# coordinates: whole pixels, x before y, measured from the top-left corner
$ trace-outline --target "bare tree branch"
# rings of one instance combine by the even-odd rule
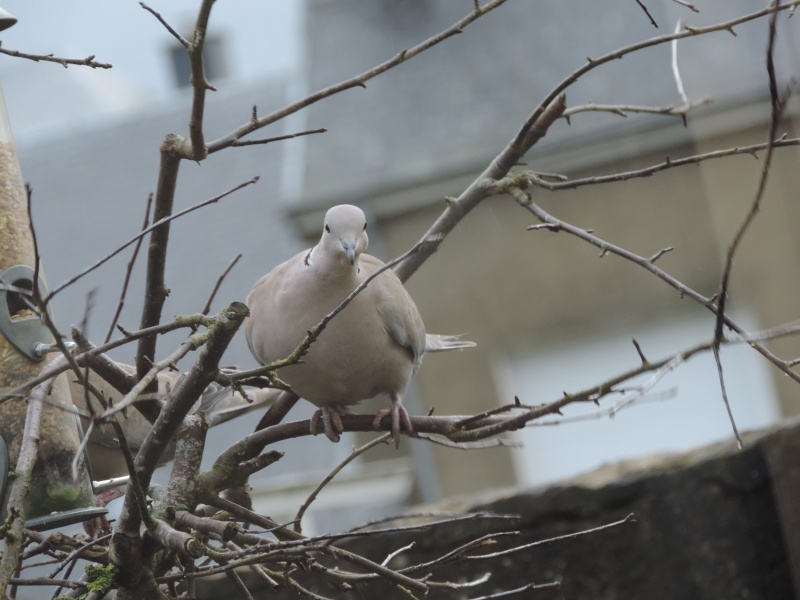
[[[212,303],[222,283],[227,276],[243,255],[240,252],[231,262],[219,277],[201,313],[201,314],[206,315],[210,312]]]
[[[15,57],[23,58],[37,62],[52,62],[60,64],[66,69],[70,65],[87,66],[93,68],[109,69],[113,66],[107,63],[103,63],[95,61],[95,55],[90,55],[83,59],[73,59],[56,57],[54,54],[41,55],[37,54],[29,54],[14,50],[10,50],[0,47],[0,53]]]
[[[734,256],[745,233],[759,212],[769,175],[774,149],[774,141],[782,116],[784,106],[793,84],[782,94],[779,93],[773,57],[777,28],[777,4],[769,19],[769,31],[766,64],[771,102],[771,117],[766,154],[763,162],[757,189],[749,210],[736,231],[727,252],[717,299],[718,310],[715,326],[715,340],[721,340],[723,333],[723,323]],[[723,369],[719,354],[719,344],[714,346],[714,355],[721,388],[722,397],[735,435],[740,448],[742,447],[742,439],[737,428],[728,398],[723,373]]]
[[[314,574],[344,592],[359,583],[383,579],[408,598],[421,598],[433,590],[457,590],[464,596],[489,579],[489,573],[474,572],[464,581],[438,581],[429,570],[452,561],[493,559],[538,546],[636,521],[633,516],[582,532],[489,552],[489,544],[511,541],[519,532],[506,530],[469,539],[439,557],[396,569],[387,566],[410,545],[385,552],[382,564],[332,545],[348,537],[388,534],[433,526],[430,522],[309,537],[219,496],[221,484],[245,483],[250,474],[274,462],[282,453],[262,450],[279,440],[310,435],[309,421],[278,424],[249,435],[224,452],[208,472],[199,473],[204,434],[202,418],[184,419],[204,388],[213,380],[235,386],[254,377],[274,378],[273,370],[300,360],[330,320],[369,283],[369,279],[318,324],[289,358],[254,370],[230,374],[219,371],[221,354],[248,311],[238,302],[217,316],[192,315],[159,325],[165,294],[164,267],[171,220],[189,211],[171,215],[180,160],[201,160],[221,148],[263,144],[324,131],[313,130],[258,140],[241,140],[248,134],[325,97],[358,86],[453,35],[504,0],[482,5],[475,0],[473,12],[450,28],[363,74],[322,90],[266,117],[258,118],[254,107],[250,123],[207,145],[203,135],[204,94],[210,87],[203,72],[202,51],[213,0],[202,1],[192,41],[183,40],[157,13],[142,3],[189,51],[194,91],[189,140],[170,135],[164,142],[152,224],[123,248],[150,232],[145,304],[139,332],[122,331],[124,337],[97,348],[73,333],[83,352],[74,357],[66,353],[57,366],[11,393],[51,385],[55,373],[71,368],[85,381],[84,367],[115,370],[103,352],[138,339],[137,376],[116,382],[128,390],[121,404],[105,411],[106,418],[144,392],[159,372],[193,349],[202,348],[199,359],[154,417],[154,426],[136,457],[124,452],[132,479],[108,556],[125,570],[118,579],[120,597],[162,597],[162,590],[178,595],[177,581],[187,583],[182,593],[193,596],[198,578],[225,573],[244,599],[255,596],[234,570],[247,565],[270,588],[283,586],[306,597],[324,599],[307,585],[300,570]],[[639,398],[661,378],[694,355],[711,350],[719,363],[720,344],[746,341],[795,379],[790,364],[766,351],[763,340],[800,331],[797,323],[747,335],[724,312],[730,265],[724,270],[719,299],[705,297],[654,265],[670,248],[662,248],[646,259],[549,215],[533,202],[527,190],[533,185],[554,190],[648,175],[658,171],[711,158],[768,150],[761,177],[764,186],[771,156],[775,147],[797,145],[800,139],[777,138],[775,113],[768,143],[669,161],[638,171],[572,181],[557,175],[511,171],[557,119],[581,112],[650,113],[684,117],[700,101],[675,108],[626,105],[590,105],[567,108],[564,90],[594,67],[643,48],[723,29],[732,33],[735,25],[772,13],[771,28],[777,11],[793,8],[800,0],[708,27],[690,28],[629,46],[590,61],[561,82],[532,113],[501,152],[458,198],[448,199],[448,206],[419,243],[387,265],[405,281],[438,247],[455,225],[486,197],[505,192],[542,221],[532,228],[565,232],[638,265],[717,314],[715,339],[651,363],[634,340],[641,364],[591,387],[536,406],[516,402],[471,416],[412,417],[415,430],[436,436],[430,440],[463,448],[532,423],[571,404],[617,400],[605,413],[615,412]],[[77,558],[41,543],[27,554],[41,564],[59,561],[59,569],[45,578],[11,578],[16,585],[65,585],[74,596],[85,589],[85,580],[54,579],[66,564],[72,570]],[[179,449],[167,492],[150,489],[154,502],[151,509],[144,500],[158,458],[179,431]],[[155,361],[156,336],[170,329],[205,326],[204,333],[193,332],[180,348],[159,362]],[[374,431],[373,415],[346,415],[342,418],[345,431]],[[386,435],[359,449],[322,482],[298,511],[295,528],[318,492],[350,460]],[[530,584],[479,597],[484,600],[555,587],[557,583]],[[763,188],[729,249],[728,263],[758,207]],[[200,501],[228,511],[210,518],[191,514]],[[354,565],[352,572],[322,564],[319,555]],[[113,254],[49,294],[41,308],[60,290],[111,258]],[[217,517],[252,524],[267,531],[246,531]],[[207,313],[215,294],[238,256],[219,278],[203,313]],[[722,337],[723,325],[739,333],[741,339]],[[121,308],[134,259],[129,264],[118,312]],[[642,0],[636,0],[654,26],[658,26]],[[698,9],[684,0],[673,0],[693,11]],[[100,598],[104,592],[91,592],[87,598]],[[51,322],[51,330],[58,341],[61,336]],[[443,523],[475,517],[467,514]],[[117,430],[124,448],[124,431]]]
[[[555,218],[534,203],[524,193],[517,196],[519,204],[525,203],[524,207],[536,216],[541,221],[548,224],[552,231],[565,231],[595,246],[605,253],[612,253],[632,262],[646,269],[675,289],[683,296],[689,297],[717,314],[717,306],[711,298],[707,298],[698,292],[687,286],[647,259],[616,245],[610,243],[580,228]],[[769,351],[764,345],[754,341],[751,346],[792,379],[800,383],[800,375],[791,370],[784,361]],[[723,315],[724,325],[743,336],[747,333],[727,315]]]
[[[656,37],[629,45],[596,58],[588,58],[585,65],[575,70],[553,88],[544,98],[525,123],[515,141],[515,145],[523,145],[525,134],[556,99],[581,77],[590,71],[608,62],[619,59],[629,54],[674,40],[721,31],[732,31],[735,26],[767,16],[773,11],[773,7],[769,7],[727,21],[703,27],[686,27],[683,31]],[[775,5],[774,10],[780,11],[792,8],[798,4],[800,0],[793,0],[789,2]]]
[[[306,500],[300,507],[295,517],[295,521],[294,530],[299,533],[302,531],[301,524],[302,518],[309,507],[324,487],[334,479],[348,464],[367,451],[377,445],[384,443],[391,437],[391,433],[386,433],[357,448],[354,448],[349,455],[334,468],[317,486],[311,493]]]
[[[323,99],[346,90],[358,87],[366,87],[366,82],[391,69],[411,59],[455,35],[462,33],[463,29],[485,14],[504,4],[506,0],[493,0],[475,10],[448,28],[436,35],[411,48],[403,50],[392,58],[369,70],[336,84],[318,91],[294,103],[268,115],[255,119],[241,126],[232,132],[218,139],[208,143],[208,154],[213,153],[233,145],[236,141],[258,129],[265,127]],[[184,152],[184,158],[191,158]]]
[[[635,178],[648,177],[659,172],[692,164],[698,164],[706,160],[748,154],[754,156],[756,152],[764,150],[770,147],[786,147],[800,145],[800,138],[787,138],[783,136],[770,142],[749,145],[708,152],[677,159],[666,158],[663,162],[640,169],[600,176],[593,176],[584,178],[552,182],[544,178],[539,174],[527,170],[532,185],[553,191],[568,189],[575,189],[582,186],[624,181]]]
[[[561,585],[560,582],[552,582],[550,583],[537,584],[533,583],[515,589],[475,598],[472,600],[495,600],[499,598],[504,598],[518,594],[525,591],[534,590],[532,591],[543,589],[559,589]]]
[[[697,13],[701,12],[696,7],[696,6],[684,0],[671,0],[674,2],[688,8],[694,12]]]
[[[768,8],[717,24],[699,28],[687,28],[681,32],[661,36],[629,45],[595,59],[588,59],[587,64],[574,71],[552,89],[528,118],[513,139],[484,172],[456,199],[450,199],[445,210],[424,235],[423,239],[427,238],[438,239],[437,243],[424,248],[413,257],[399,266],[395,271],[401,281],[405,281],[433,254],[449,232],[476,206],[487,197],[486,190],[499,180],[507,176],[512,168],[519,163],[523,155],[545,134],[555,118],[559,118],[566,108],[565,90],[583,75],[603,64],[640,50],[678,39],[720,31],[730,31],[735,26],[767,15],[774,9]],[[784,4],[776,4],[774,11],[781,11],[794,7],[800,0],[795,0]],[[557,184],[548,184],[542,187],[556,189]]]
[[[476,178],[458,198],[448,201],[448,206],[424,235],[418,245],[420,250],[396,268],[394,273],[404,282],[431,256],[453,228],[473,209],[489,195],[488,188],[489,184],[506,176],[510,170],[535,143],[544,136],[554,121],[559,118],[566,108],[566,97],[560,94],[551,103],[546,110],[541,112],[541,119],[533,122],[529,125],[526,123],[517,135],[491,162],[481,175]]]
[[[149,328],[132,332],[125,332],[123,337],[101,346],[95,347],[80,354],[75,357],[75,363],[80,367],[85,367],[95,357],[111,350],[147,336],[161,334],[183,328],[191,329],[201,325],[210,326],[215,322],[214,318],[199,314],[176,317],[174,321]],[[70,365],[64,364],[53,370],[52,374],[39,376],[9,391],[0,394],[0,403],[8,398],[20,396],[37,385],[51,378],[70,369]],[[92,368],[96,368],[115,388],[123,387],[114,382],[118,376],[103,370],[102,363],[94,364]],[[73,327],[73,332],[78,331]]]
[[[136,242],[131,258],[128,262],[118,305],[109,327],[104,343],[108,343],[112,335],[124,305],[126,295],[131,275],[144,237],[140,236]],[[142,231],[146,230],[149,224],[150,211],[152,206],[153,194],[148,195],[144,220],[142,227]]]
[[[12,578],[17,570],[24,538],[23,533],[25,519],[24,505],[29,492],[32,472],[36,462],[40,436],[40,427],[44,402],[51,390],[55,380],[51,374],[63,360],[60,356],[43,368],[43,374],[50,377],[36,387],[29,398],[24,430],[15,469],[16,476],[12,480],[11,487],[8,493],[6,508],[10,519],[4,526],[4,550],[0,559],[0,596],[5,597]]]
[[[136,242],[149,233],[159,230],[165,227],[172,221],[198,209],[217,202],[236,191],[249,185],[254,184],[259,180],[258,175],[218,195],[203,201],[177,213],[168,215],[158,219],[109,254],[92,265],[53,289],[44,300],[46,304],[50,302],[55,295],[67,287],[101,266],[106,262],[118,254],[127,247]]]
[[[646,15],[651,23],[655,28],[659,28],[657,23],[647,8],[642,1],[643,0],[636,0],[637,3]]]
[[[174,29],[172,28],[160,14],[150,7],[143,2],[139,2],[140,6],[147,11],[154,15],[156,18],[181,45],[188,49],[190,43],[184,38]]]
[[[201,393],[215,377],[222,354],[248,312],[245,305],[235,302],[215,317],[213,322],[205,333],[205,344],[197,361],[171,393],[153,428],[143,443],[136,458],[136,467],[140,474],[143,488],[149,487],[150,479],[167,444]],[[123,531],[138,532],[137,522],[133,517],[127,497],[120,519],[120,527]],[[196,339],[197,344],[202,340]]]
[[[198,161],[203,160],[207,154],[203,129],[203,121],[206,90],[217,91],[206,79],[204,68],[203,53],[211,10],[215,0],[203,0],[200,7],[194,29],[192,42],[187,49],[190,61],[191,75],[191,81],[193,89],[193,100],[189,123],[190,136],[192,151],[191,159]]]
[[[254,145],[263,145],[271,143],[315,134],[325,133],[329,130],[325,128],[320,128],[318,129],[308,130],[296,133],[256,140],[236,140],[230,144],[233,147],[244,147]]]
[[[634,513],[630,513],[624,518],[614,522],[579,532],[538,541],[509,549],[487,554],[468,556],[467,558],[471,560],[479,560],[489,558],[495,558],[520,551],[520,550],[543,545],[547,545],[565,540],[596,533],[610,529],[624,524],[637,523]]]
[[[627,117],[629,113],[654,114],[668,116],[678,116],[685,120],[686,114],[694,108],[712,102],[707,98],[702,98],[693,102],[686,101],[682,106],[675,107],[671,106],[659,107],[655,107],[632,105],[607,105],[589,104],[572,107],[565,110],[562,116],[569,121],[570,117],[575,114],[585,112],[609,112],[623,117]]]
[[[154,224],[165,220],[163,226],[153,229],[148,248],[148,256],[142,314],[140,322],[140,329],[146,329],[159,324],[164,303],[168,292],[164,278],[170,226],[168,220],[172,213],[175,191],[180,161],[174,151],[175,146],[182,140],[170,133],[160,146],[160,162],[153,217]],[[155,357],[156,337],[143,337],[138,344],[135,361],[138,377],[144,376]]]

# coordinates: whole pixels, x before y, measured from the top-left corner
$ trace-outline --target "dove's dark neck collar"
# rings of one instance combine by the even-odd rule
[[[341,253],[341,257],[334,258],[329,256],[321,246],[317,244],[308,251],[303,259],[303,263],[306,268],[312,268],[316,272],[325,278],[337,278],[346,277],[360,273],[360,267],[358,257],[352,266],[346,259],[344,253]]]

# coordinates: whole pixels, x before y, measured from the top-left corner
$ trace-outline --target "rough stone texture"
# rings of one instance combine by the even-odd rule
[[[797,489],[800,470],[795,467],[800,430],[797,425],[776,431],[749,435],[741,452],[732,444],[719,444],[678,456],[663,456],[607,467],[562,485],[533,491],[509,491],[489,500],[466,502],[443,507],[520,514],[519,537],[505,539],[482,551],[495,552],[512,544],[529,543],[604,525],[634,512],[637,522],[578,538],[553,542],[495,560],[453,563],[434,571],[435,579],[461,581],[492,571],[491,581],[469,594],[431,591],[429,599],[479,597],[532,582],[562,581],[561,589],[526,592],[518,597],[552,598],[633,599],[741,598],[777,600],[795,598],[789,550],[797,519]],[[352,540],[344,545],[381,562],[387,554],[414,541],[416,546],[393,560],[394,568],[429,560],[491,530],[489,521],[470,520],[459,524],[437,527],[428,531]],[[348,594],[308,582],[310,588],[330,598],[406,598],[402,593],[382,583]],[[220,597],[215,585],[204,589],[202,598]]]

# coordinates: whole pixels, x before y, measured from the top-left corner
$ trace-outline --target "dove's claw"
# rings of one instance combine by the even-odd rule
[[[392,437],[395,443],[396,448],[399,448],[400,440],[400,431],[403,427],[409,435],[414,435],[414,429],[407,411],[403,405],[400,396],[394,393],[390,395],[391,402],[391,406],[378,411],[372,425],[376,429],[380,429],[382,419],[387,415],[391,415],[391,425]]]
[[[343,425],[340,414],[335,408],[329,407],[323,407],[314,412],[311,418],[310,430],[313,435],[316,435],[318,431],[318,422],[322,417],[324,433],[331,441],[336,442],[340,441],[340,435],[343,431]]]

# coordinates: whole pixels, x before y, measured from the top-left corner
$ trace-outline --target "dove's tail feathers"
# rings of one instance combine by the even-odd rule
[[[461,339],[461,335],[450,335],[426,334],[426,339],[425,352],[434,352],[468,348],[477,346],[475,342]]]
[[[203,410],[209,427],[219,424],[251,411],[272,404],[281,392],[281,390],[273,389],[246,388],[247,399],[238,392],[234,392],[231,388],[212,383],[203,392],[198,410]]]

